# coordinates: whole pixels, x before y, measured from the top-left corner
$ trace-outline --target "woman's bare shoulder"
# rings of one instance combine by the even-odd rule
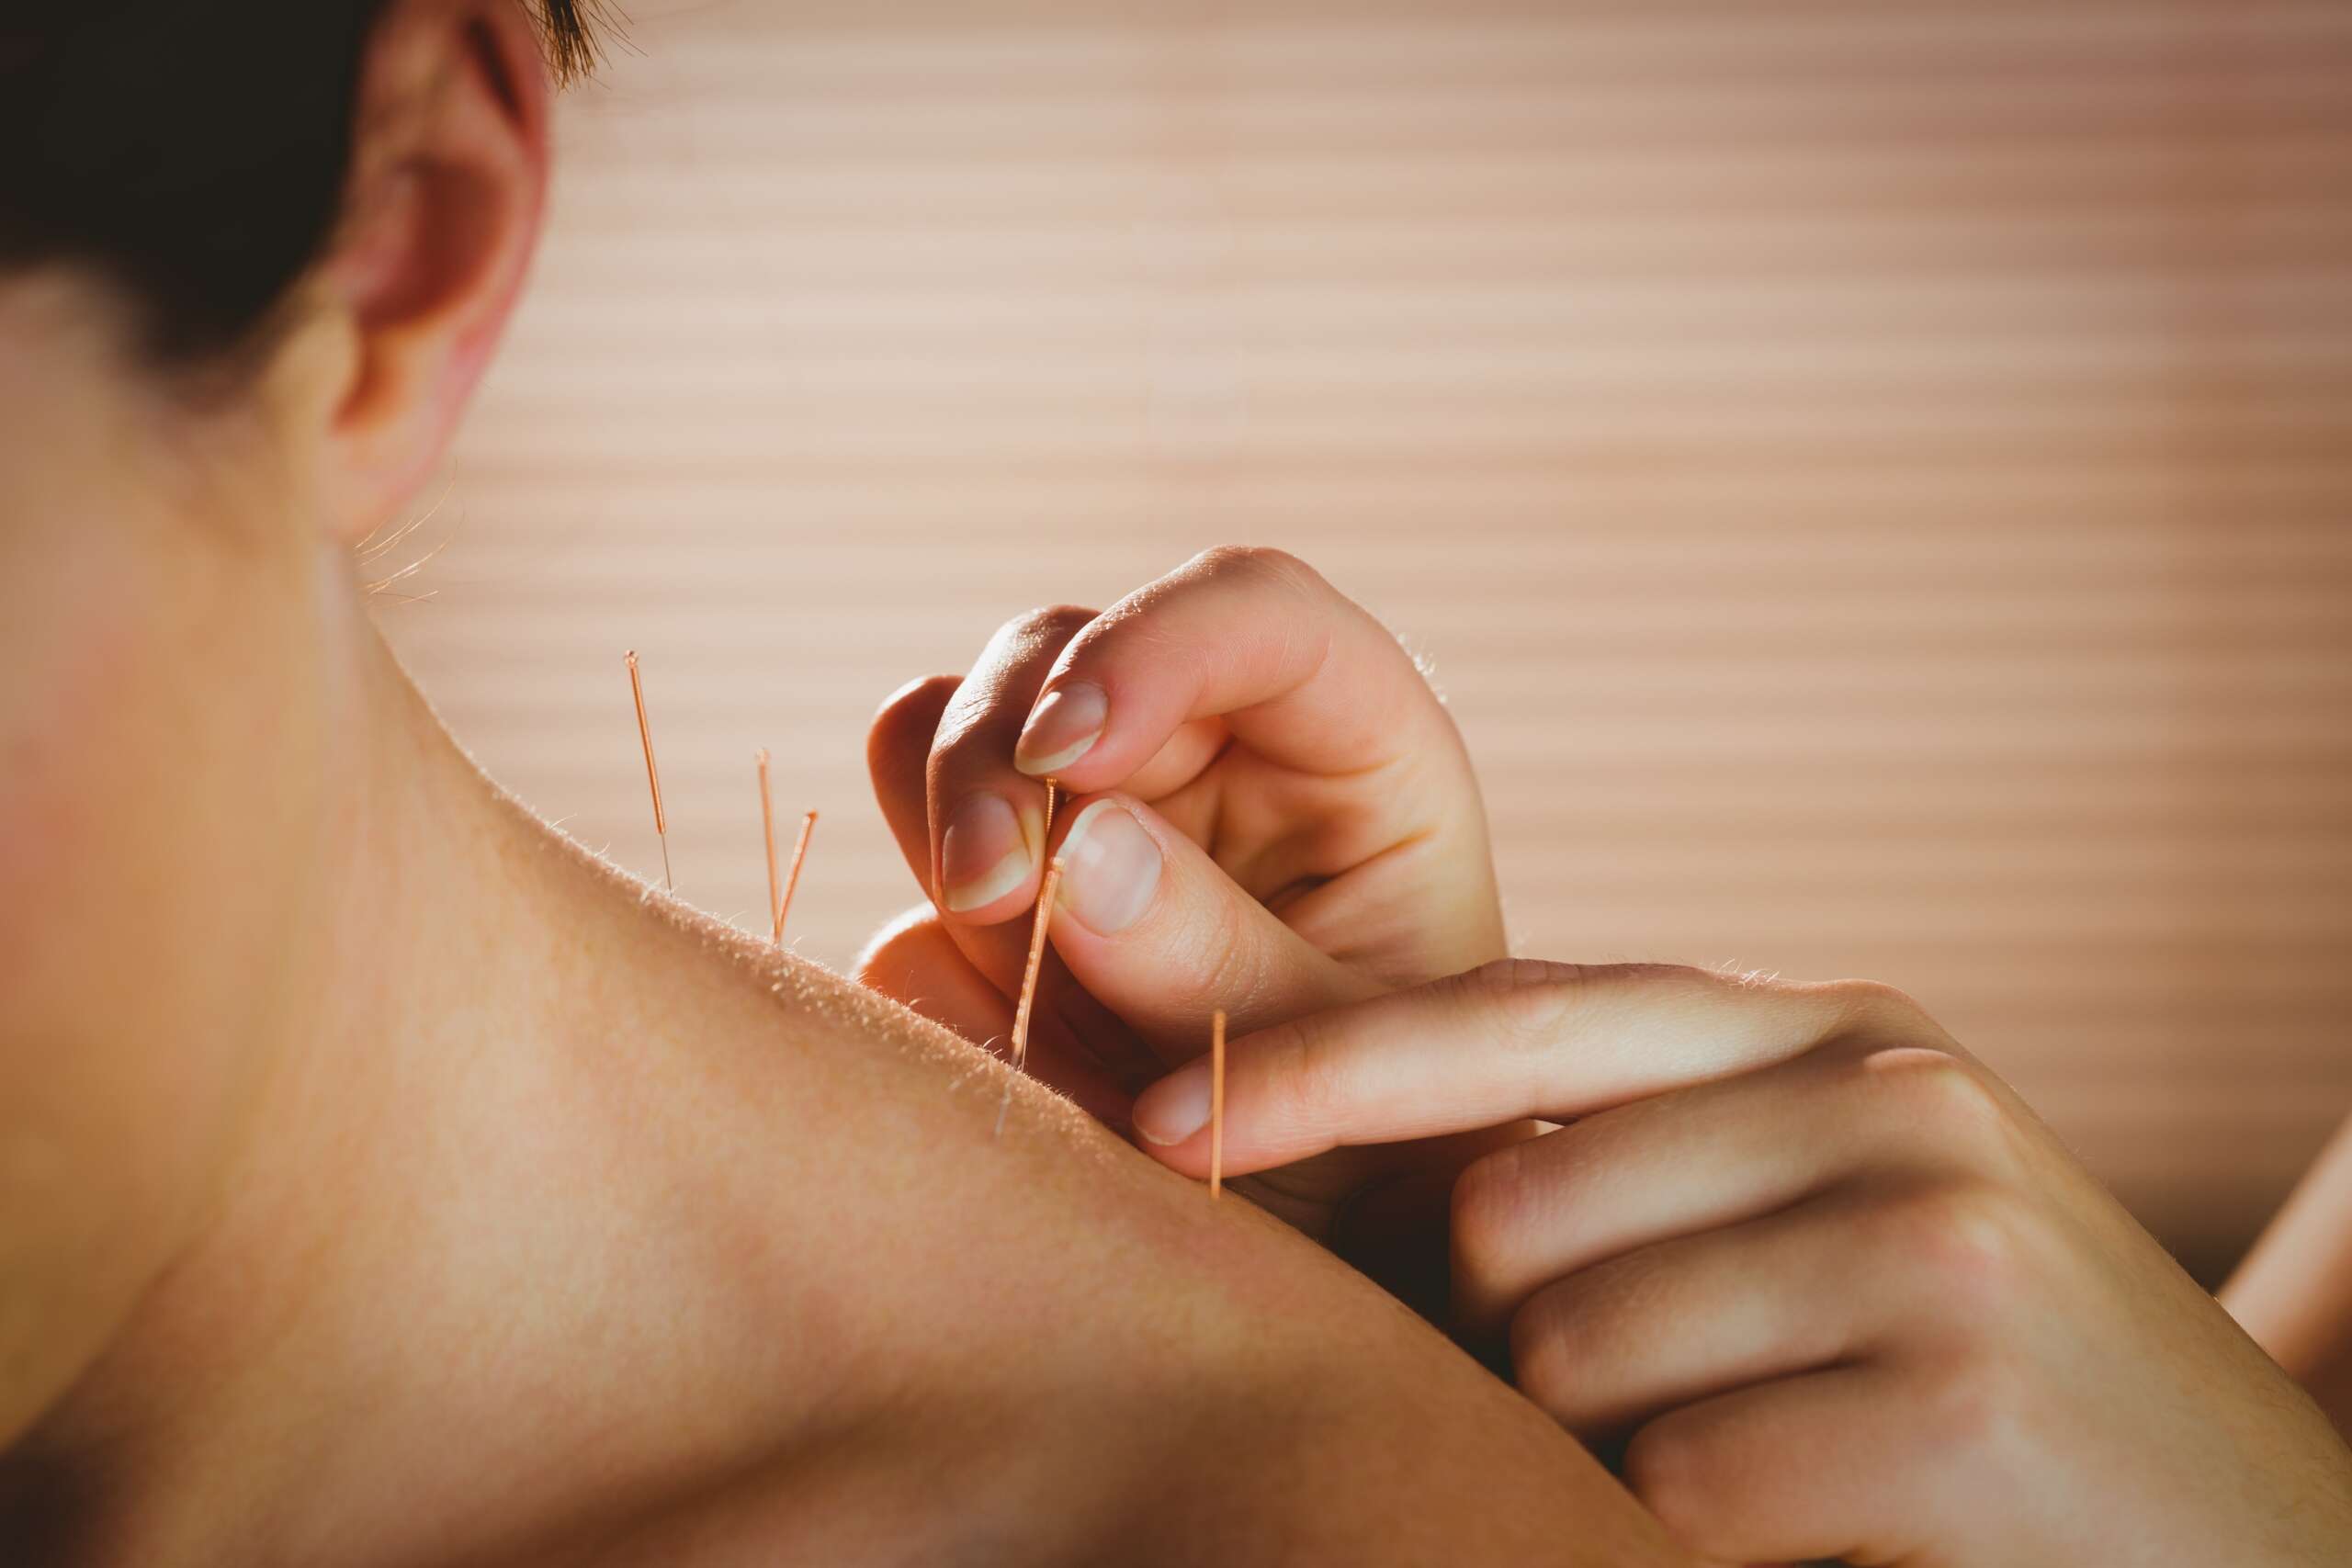
[[[643,1110],[636,1131],[673,1150],[689,1131],[719,1235],[757,1239],[760,1257],[701,1254],[726,1291],[764,1280],[730,1316],[748,1337],[790,1341],[806,1388],[765,1450],[690,1478],[576,1560],[612,1562],[1263,1562],[1658,1563],[1677,1561],[1656,1525],[1576,1442],[1368,1281],[1240,1199],[1215,1203],[1055,1096],[918,1016],[838,976],[704,931],[695,938],[749,979],[749,1001],[687,1010],[701,1034],[664,1058],[692,1090]],[[660,1124],[691,1106],[692,1129]]]

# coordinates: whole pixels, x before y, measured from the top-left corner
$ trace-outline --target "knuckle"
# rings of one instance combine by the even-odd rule
[[[980,705],[960,702],[952,704],[937,724],[925,761],[926,783],[936,796],[954,793],[962,782],[983,770],[1002,750],[991,743],[987,729],[990,715]]]
[[[978,741],[992,753],[1001,749],[991,732],[1005,721],[1001,706],[989,682],[967,678],[947,704],[935,724],[930,753],[932,775],[935,783],[940,779],[943,761],[956,755]]]
[[[1345,1077],[1340,1043],[1317,1014],[1283,1025],[1276,1047],[1262,1056],[1262,1103],[1280,1108],[1279,1115],[1295,1126],[1318,1130],[1338,1124],[1343,1115]]]
[[[1948,1357],[1917,1373],[1922,1382],[1916,1403],[1923,1433],[1948,1453],[1978,1453],[2018,1451],[2030,1420],[2033,1382],[2015,1362],[1996,1355],[1975,1354]]]
[[[1189,563],[1189,571],[1203,578],[1239,576],[1291,581],[1301,581],[1313,575],[1312,569],[1297,557],[1275,547],[1256,545],[1227,544],[1205,548]]]
[[[1926,1032],[1934,1037],[1942,1033],[1922,1005],[1905,991],[1880,981],[1849,979],[1829,982],[1825,988],[1841,1003],[1850,1030],[1901,1035]]]
[[[1273,987],[1266,950],[1253,928],[1253,910],[1233,897],[1213,897],[1200,904],[1181,907],[1180,931],[1170,941],[1176,953],[1188,960],[1176,972],[1201,976],[1197,994],[1203,1009],[1221,1007],[1235,1016],[1257,1013]],[[1317,1015],[1309,1015],[1299,1022],[1311,1027]]]
[[[1250,545],[1221,545],[1204,551],[1177,574],[1180,580],[1193,584],[1224,584],[1278,592],[1303,601],[1340,597],[1319,572],[1300,558],[1276,547]]]
[[[1484,1020],[1505,1045],[1524,1047],[1553,1039],[1563,1018],[1588,984],[1590,972],[1584,965],[1523,958],[1504,958],[1491,961],[1457,976],[1451,983],[1464,1002]]]
[[[1473,991],[1506,995],[1524,991],[1540,992],[1555,987],[1580,983],[1588,973],[1585,965],[1538,959],[1508,957],[1490,960],[1457,976],[1457,983]]]
[[[2029,1249],[2023,1210],[2005,1192],[1984,1183],[1948,1181],[1927,1187],[1886,1207],[1883,1217],[1888,1241],[1897,1263],[1927,1280],[1935,1299],[1968,1316],[1978,1316],[2017,1294],[2025,1271]]]
[[[1910,1126],[1940,1143],[1958,1139],[1971,1146],[1996,1142],[2004,1137],[2009,1118],[2007,1105],[1987,1076],[1978,1067],[1950,1052],[1930,1046],[1903,1046],[1876,1049],[1858,1057],[1856,1067],[1872,1095]]]
[[[1064,604],[1034,607],[1005,622],[1000,635],[1027,644],[1034,644],[1048,637],[1065,637],[1094,618],[1093,613],[1080,606]]]
[[[1000,765],[1011,733],[1016,732],[1032,707],[1037,676],[1095,617],[1080,606],[1057,605],[1035,608],[1002,624],[975,665],[949,696],[936,724],[933,756],[976,752],[987,759],[973,765],[993,771]]]
[[[1632,985],[1716,983],[1703,972],[1679,965],[1645,964],[1590,965],[1523,958],[1506,958],[1489,962],[1453,977],[1449,984],[1469,1019],[1484,1025],[1486,1033],[1502,1052],[1522,1058],[1531,1070],[1538,1070],[1581,1011],[1604,1003],[1611,991]]]

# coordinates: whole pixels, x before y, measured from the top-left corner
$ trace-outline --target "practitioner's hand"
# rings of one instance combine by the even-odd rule
[[[1234,1043],[1227,1079],[1227,1168],[1268,1170],[1344,1145],[1429,1137],[1532,1116],[1574,1123],[1486,1156],[1463,1172],[1453,1195],[1455,1311],[1471,1336],[1505,1334],[1521,1389],[1580,1435],[1627,1443],[1623,1472],[1636,1493],[1698,1551],[1723,1561],[1837,1558],[1865,1564],[2352,1563],[2352,1458],[2313,1405],[2097,1183],[2011,1091],[1902,995],[1871,984],[1762,984],[1663,965],[1595,969],[1519,961],[1269,1030]],[[1195,1064],[1147,1090],[1134,1109],[1147,1147],[1183,1172],[1205,1168],[1206,1073]]]
[[[1056,957],[1032,1031],[1030,1069],[1121,1126],[1134,1089],[1204,1050],[1214,1008],[1241,1032],[1422,981],[1499,955],[1505,948],[1483,812],[1467,755],[1443,706],[1391,633],[1302,563],[1274,550],[1213,549],[1102,613],[1067,607],[1028,614],[1003,626],[966,677],[941,676],[906,687],[881,709],[869,739],[869,760],[882,808],[936,911],[900,924],[866,958],[864,977],[977,1039],[1004,1043],[1046,860],[1067,863],[1052,933]],[[1362,1163],[1339,1161],[1285,1181],[1288,1217],[1319,1232],[1333,1202],[1362,1182]],[[1064,786],[1049,848],[1043,829],[1048,775]]]

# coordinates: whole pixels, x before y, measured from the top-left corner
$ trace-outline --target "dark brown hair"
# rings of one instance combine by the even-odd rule
[[[141,308],[148,346],[161,361],[185,365],[226,354],[262,332],[277,304],[325,246],[340,215],[364,46],[390,0],[7,0],[0,24],[0,273],[55,264],[89,267],[123,288]],[[560,81],[577,77],[595,63],[594,0],[521,0],[539,23],[546,58]]]

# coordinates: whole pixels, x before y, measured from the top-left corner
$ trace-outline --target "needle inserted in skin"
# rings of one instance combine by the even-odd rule
[[[770,906],[772,916],[772,942],[781,946],[783,903],[774,827],[770,777],[771,758],[767,749],[762,748],[755,752],[755,758],[765,851]]]
[[[1035,908],[1033,933],[1016,1010],[1012,1040],[1012,1065],[1016,1074],[1024,1070],[1028,1034],[1051,916],[1065,863],[1057,857],[1049,863]]]
[[[1221,1009],[1213,1014],[1211,1065],[1211,1138],[1209,1186],[1212,1201],[1221,1198],[1224,1128],[1227,1016]]]
[[[1024,1072],[1029,1028],[1051,916],[1065,863],[1058,857],[1049,863],[1036,905],[1032,938],[1017,1003],[1012,1035],[1012,1067],[1015,1074]],[[1008,1079],[992,1135],[1001,1134],[1012,1088]]]
[[[807,855],[813,829],[819,814],[813,809],[805,813],[789,865],[780,899],[775,908],[774,929],[775,941],[780,946],[787,911]]]
[[[625,654],[625,663],[629,675],[633,694],[664,869],[665,890],[675,892],[666,841],[666,821],[643,694],[637,653],[631,649]]]

